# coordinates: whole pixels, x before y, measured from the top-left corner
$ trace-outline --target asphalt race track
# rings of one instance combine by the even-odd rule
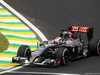
[[[84,26],[89,26],[94,28],[94,38],[100,38],[100,0],[3,0],[6,2],[11,6],[25,17],[39,29],[47,38],[48,39],[52,39],[59,35],[59,29],[65,29],[69,26],[73,25]],[[100,56],[92,56],[90,57],[89,57],[75,61],[72,61],[67,64],[69,65],[59,67],[57,68],[50,68],[38,66],[34,67],[28,66],[21,69],[17,70],[17,72],[21,71],[22,72],[42,72],[59,73],[64,73],[79,74],[83,74],[96,73],[100,74]],[[17,73],[8,73],[8,75],[14,75]],[[19,75],[21,74],[20,72]]]

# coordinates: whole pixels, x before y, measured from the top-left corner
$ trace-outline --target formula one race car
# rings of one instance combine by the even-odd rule
[[[40,47],[36,50],[35,51],[31,51],[29,46],[24,45],[20,46],[19,50],[18,48],[17,56],[12,58],[12,62],[15,63],[24,63],[28,62],[29,64],[40,65],[53,66],[55,67],[61,65],[66,65],[69,60],[77,60],[75,59],[86,57],[90,55],[100,55],[100,42],[99,38],[97,41],[97,39],[93,39],[93,28],[89,27],[73,26],[69,27],[67,27],[69,28],[65,30],[61,30],[63,31],[61,32],[59,37],[57,37],[53,40],[45,41],[43,41],[39,43]],[[82,39],[82,34],[83,34],[86,33],[87,40],[83,39],[85,40]]]

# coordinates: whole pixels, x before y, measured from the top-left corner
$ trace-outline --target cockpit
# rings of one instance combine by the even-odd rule
[[[73,34],[69,31],[64,31],[60,34],[60,38],[61,37],[64,39],[72,39]]]

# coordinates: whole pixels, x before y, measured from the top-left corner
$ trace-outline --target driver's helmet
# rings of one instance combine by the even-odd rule
[[[56,37],[54,40],[55,43],[59,44],[61,40],[61,37]]]
[[[67,31],[63,32],[63,35],[65,39],[72,39],[72,35],[73,35],[70,31]]]

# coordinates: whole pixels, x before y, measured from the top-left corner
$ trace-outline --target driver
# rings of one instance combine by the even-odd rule
[[[57,37],[54,39],[54,43],[59,44],[61,43],[62,38],[61,37]]]
[[[63,41],[68,39],[72,40],[72,38],[73,34],[69,31],[64,31],[61,35],[63,36],[57,37],[55,38],[54,41],[55,44],[61,44],[63,42],[65,42]]]
[[[71,41],[73,34],[69,31],[65,31],[62,33],[62,37],[65,39],[70,39]]]

